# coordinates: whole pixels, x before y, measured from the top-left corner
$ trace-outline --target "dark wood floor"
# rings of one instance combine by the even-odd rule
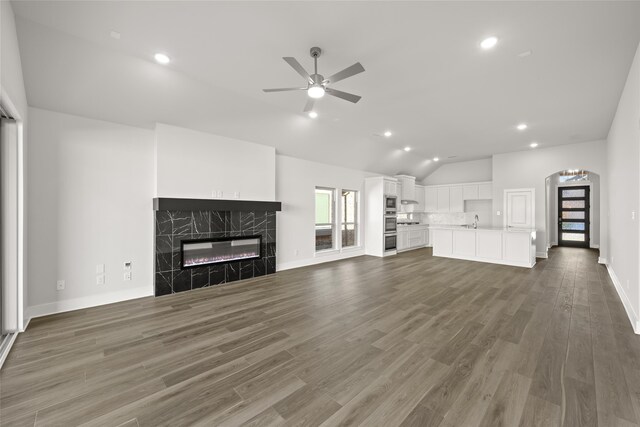
[[[529,269],[492,265],[432,257],[427,248],[384,259],[365,257],[282,272],[272,276],[160,298],[147,298],[33,320],[27,331],[19,337],[1,373],[0,413],[3,426],[74,426],[247,425],[486,426],[637,426],[640,414],[640,338],[634,334],[604,267],[597,264],[597,251],[570,249],[552,249],[550,258]]]

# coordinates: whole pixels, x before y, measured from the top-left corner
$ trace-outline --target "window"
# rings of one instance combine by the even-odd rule
[[[358,245],[358,226],[357,222],[358,218],[358,192],[350,190],[342,190],[342,204],[341,208],[342,212],[342,240],[341,245],[343,248],[348,247],[353,247]]]
[[[316,187],[315,192],[315,243],[316,251],[320,251],[332,249],[336,248],[335,235],[336,226],[335,221],[335,189]]]

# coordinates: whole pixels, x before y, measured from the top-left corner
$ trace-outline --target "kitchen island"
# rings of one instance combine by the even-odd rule
[[[487,227],[477,228],[462,226],[430,226],[431,241],[433,248],[433,256],[445,257],[491,263],[531,268],[536,264],[536,230]]]

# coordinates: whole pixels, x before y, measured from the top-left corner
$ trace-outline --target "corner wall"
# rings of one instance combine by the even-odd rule
[[[29,164],[28,203],[29,315],[35,316],[119,301],[153,294],[152,264],[153,256],[153,131],[84,118],[30,107],[30,134],[26,160]],[[106,282],[102,286],[96,283],[96,264],[105,264]],[[132,281],[124,281],[123,264],[127,260],[133,264]],[[56,290],[56,280],[65,280],[65,290]]]
[[[276,159],[277,169],[276,178],[277,186],[276,199],[282,202],[282,212],[278,213],[277,218],[278,241],[277,254],[278,270],[282,270],[354,256],[364,255],[364,232],[360,237],[361,248],[350,248],[345,250],[322,254],[315,254],[315,186],[356,190],[360,192],[361,207],[363,207],[362,197],[364,193],[364,182],[365,178],[376,174],[309,161],[286,156],[278,155]],[[362,222],[364,215],[360,208],[360,217]]]
[[[607,188],[607,178],[606,145],[605,140],[564,145],[496,155],[493,156],[493,225],[503,227],[504,189],[535,188],[535,210],[537,238],[536,247],[537,256],[546,256],[547,248],[545,197],[546,178],[559,171],[569,169],[584,169],[600,174],[602,188]],[[607,247],[603,242],[607,242],[608,229],[605,219],[601,222],[600,237],[600,256],[606,259]],[[600,219],[607,218],[609,204],[607,194],[601,193],[600,204]],[[496,215],[499,210],[502,215]]]
[[[640,254],[639,250],[640,234],[638,219],[640,211],[640,46],[639,44],[607,139],[608,178],[608,187],[611,209],[608,213],[609,225],[609,246],[608,267],[611,277],[624,304],[636,333],[640,333]]]
[[[490,181],[492,178],[492,158],[483,159],[454,163],[447,163],[442,165],[422,181],[422,185],[428,185],[453,184],[471,182]]]

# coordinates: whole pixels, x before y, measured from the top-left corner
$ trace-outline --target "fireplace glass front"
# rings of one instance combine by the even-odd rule
[[[244,260],[257,259],[261,258],[261,236],[244,236],[188,240],[181,241],[182,268],[186,268]]]

